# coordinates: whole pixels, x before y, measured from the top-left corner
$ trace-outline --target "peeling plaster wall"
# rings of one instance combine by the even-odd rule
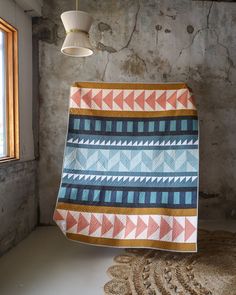
[[[89,12],[94,16],[95,21],[91,29],[91,41],[96,49],[93,56],[86,58],[74,59],[61,55],[60,50],[65,34],[59,15],[64,11],[74,9],[74,2],[65,0],[44,0],[43,17],[34,21],[34,38],[39,39],[40,115],[40,152],[39,175],[39,190],[41,218],[41,223],[50,223],[59,185],[61,170],[67,119],[69,87],[74,81],[106,81],[159,82],[186,81],[194,91],[197,98],[199,111],[201,135],[200,151],[200,217],[212,219],[236,218],[236,116],[236,3],[222,2],[179,0],[99,0],[81,1],[81,9]]]
[[[36,163],[34,160],[34,148],[32,108],[33,108],[32,85],[32,25],[31,18],[25,14],[23,10],[13,1],[9,0],[0,0],[0,16],[18,29],[19,43],[19,104],[20,138],[20,161],[16,161],[5,163],[0,163],[0,256],[6,251],[16,244],[30,233],[37,223],[37,208],[36,185]]]

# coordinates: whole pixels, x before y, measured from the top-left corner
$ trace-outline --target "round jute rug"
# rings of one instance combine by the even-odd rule
[[[190,254],[182,253],[167,252],[145,249],[126,249],[126,252],[114,258],[115,264],[108,269],[108,273],[112,278],[104,287],[105,294],[110,295],[178,295],[236,295],[236,234],[220,231],[213,232],[203,231],[199,231],[198,252]]]

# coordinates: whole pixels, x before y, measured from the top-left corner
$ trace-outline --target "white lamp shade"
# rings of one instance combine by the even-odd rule
[[[93,50],[89,40],[89,36],[88,33],[92,24],[93,19],[88,13],[81,11],[69,11],[62,13],[61,18],[67,34],[61,50],[63,54],[74,57],[85,57],[93,54]]]

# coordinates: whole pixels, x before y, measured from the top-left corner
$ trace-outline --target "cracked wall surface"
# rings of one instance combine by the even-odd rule
[[[236,117],[236,3],[222,2],[179,0],[100,0],[80,1],[80,8],[90,13],[95,20],[90,32],[91,42],[95,49],[95,54],[87,58],[70,58],[61,54],[60,50],[65,34],[59,15],[64,11],[74,9],[74,2],[63,0],[44,0],[43,17],[34,21],[34,37],[39,39],[40,111],[40,143],[39,188],[41,223],[52,223],[52,214],[56,199],[60,178],[67,120],[69,88],[74,81],[161,82],[184,81],[192,88],[197,99],[200,121],[200,218],[219,219],[236,219]]]

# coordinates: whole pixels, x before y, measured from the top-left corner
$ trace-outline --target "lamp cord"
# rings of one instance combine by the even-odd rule
[[[79,10],[79,0],[76,0],[76,10]]]

